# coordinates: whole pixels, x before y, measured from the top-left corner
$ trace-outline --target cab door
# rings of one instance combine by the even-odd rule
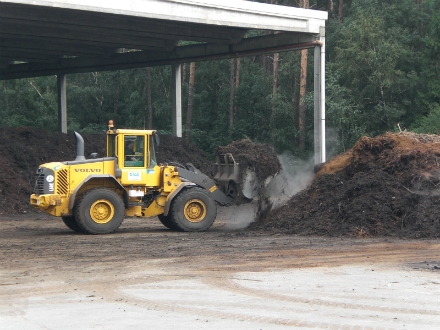
[[[160,180],[160,171],[158,167],[151,164],[150,149],[149,143],[150,143],[149,135],[142,135],[126,134],[122,136],[123,144],[123,150],[120,163],[123,164],[121,168],[122,173],[121,180],[121,184],[125,186],[132,185],[135,187],[141,187],[145,186],[150,187],[155,187],[159,186]]]

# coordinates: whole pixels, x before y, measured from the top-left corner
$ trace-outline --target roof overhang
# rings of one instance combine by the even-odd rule
[[[85,72],[162,65],[178,62],[198,61],[312,47],[324,30],[327,12],[238,0],[127,0],[123,1],[79,0],[38,1],[10,0],[0,0],[0,79],[10,79],[66,73]],[[276,31],[276,34],[259,35],[255,30]],[[188,42],[198,42],[188,46]]]

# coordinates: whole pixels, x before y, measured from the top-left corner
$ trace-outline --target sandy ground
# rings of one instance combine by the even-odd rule
[[[79,235],[67,229],[60,219],[40,214],[27,214],[11,216],[0,215],[0,329],[263,329],[440,329],[440,240],[348,239],[270,235],[260,232],[230,231],[234,227],[220,211],[219,219],[209,231],[204,233],[180,233],[167,230],[155,219],[126,219],[118,232],[103,236]]]

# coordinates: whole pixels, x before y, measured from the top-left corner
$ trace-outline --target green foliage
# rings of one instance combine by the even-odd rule
[[[440,103],[440,32],[440,5],[439,1],[429,0],[424,3],[425,12],[424,15],[425,21],[423,27],[424,36],[423,41],[423,47],[424,45],[422,61],[423,61],[422,78],[424,83],[422,88],[420,89],[417,101],[421,106],[425,106],[427,108],[431,108],[432,103]]]
[[[440,105],[435,103],[430,106],[430,111],[427,116],[422,118],[416,122],[411,126],[411,130],[417,133],[440,134]]]
[[[361,136],[366,134],[366,124],[363,120],[362,112],[360,110],[359,106],[350,102],[350,97],[348,89],[338,84],[339,77],[335,73],[327,72],[326,77],[326,123],[330,133],[328,137],[331,143],[331,150],[328,150],[330,154],[335,155],[346,150],[352,146]]]
[[[6,81],[0,81],[0,110],[1,126],[9,126],[16,127],[20,126],[39,127],[44,127],[51,130],[56,130],[58,127],[57,93],[56,88],[56,79],[49,77],[36,78]]]
[[[373,135],[379,134],[391,129],[399,122],[410,123],[413,119],[415,89],[419,82],[420,57],[418,52],[412,49],[414,39],[406,28],[388,19],[389,12],[396,9],[394,4],[383,5],[378,1],[373,1],[367,5],[365,2],[359,1],[353,4],[357,9],[341,30],[341,38],[336,44],[337,61],[330,67],[339,75],[341,85],[351,91],[351,101],[361,107],[363,115],[362,120],[367,123],[366,131]]]
[[[232,132],[232,139],[238,139],[249,138],[256,141],[265,142],[270,141],[270,130],[271,102],[269,97],[271,94],[271,79],[257,63],[253,63],[251,58],[246,58],[242,60],[242,76],[238,90],[236,92],[236,99],[235,104],[238,110],[236,115]]]

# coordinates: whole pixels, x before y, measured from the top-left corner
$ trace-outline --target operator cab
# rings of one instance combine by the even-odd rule
[[[113,121],[110,121],[109,125],[107,147],[107,157],[115,157],[120,158],[121,156],[123,168],[153,168],[157,165],[154,144],[157,144],[159,140],[156,131],[150,130],[117,130],[113,128]]]
[[[156,131],[152,130],[116,129],[113,128],[113,124],[111,121],[107,135],[107,156],[117,158],[117,163],[115,172],[116,178],[120,179],[121,185],[135,185],[139,187],[143,186],[152,187],[157,187],[160,183],[160,169],[157,165],[155,153],[155,148],[154,144],[158,142]]]

